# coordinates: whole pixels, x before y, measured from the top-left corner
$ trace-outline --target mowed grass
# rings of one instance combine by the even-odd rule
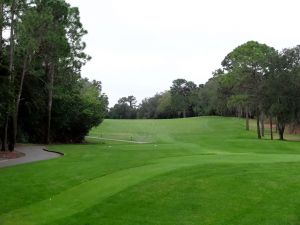
[[[149,142],[146,144],[135,144],[92,139],[88,139],[88,144],[76,145],[61,145],[49,146],[50,149],[65,153],[64,157],[56,159],[8,168],[0,169],[0,225],[135,225],[276,225],[300,225],[300,142],[257,140],[255,130],[248,132],[244,130],[244,121],[236,118],[202,117],[197,118],[170,120],[107,120],[99,127],[91,131],[90,135],[103,138],[128,140]]]

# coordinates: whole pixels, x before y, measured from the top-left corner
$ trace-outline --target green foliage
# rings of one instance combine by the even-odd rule
[[[222,63],[223,69],[227,78],[221,83],[221,87],[229,87],[229,98],[227,98],[227,106],[230,108],[235,108],[237,111],[255,114],[257,119],[257,129],[258,137],[261,138],[259,123],[260,118],[260,114],[265,114],[277,118],[277,124],[281,138],[279,139],[283,139],[283,134],[286,123],[297,120],[295,114],[298,110],[297,102],[300,97],[297,84],[299,79],[299,58],[300,56],[298,47],[291,49],[286,49],[280,54],[273,48],[257,42],[251,41],[238,47],[226,56]],[[229,80],[231,84],[227,85]]]
[[[169,91],[162,93],[158,101],[158,104],[156,109],[157,117],[158,118],[172,118],[176,117],[176,112],[173,105],[172,104],[172,96],[170,91]]]
[[[159,102],[162,96],[162,94],[156,94],[156,95],[150,98],[147,98],[143,99],[139,107],[138,112],[138,118],[145,119],[149,119],[153,118],[157,119],[158,118],[158,114],[157,109],[159,105]]]
[[[113,105],[115,106],[109,110],[107,117],[113,119],[133,119],[137,117],[136,100],[137,99],[133,96],[129,96],[127,97],[123,97],[119,99],[117,104]]]
[[[173,118],[177,116],[177,112],[175,111],[173,106],[172,103],[172,99],[170,91],[166,91],[166,92],[158,94],[150,98],[147,98],[142,101],[138,108],[138,118],[145,119],[158,119],[169,118]]]
[[[178,79],[174,80],[170,90],[156,95],[150,98],[144,99],[138,108],[138,118],[143,118],[148,119],[152,118],[161,119],[168,118],[189,117],[197,115],[197,111],[196,107],[198,100],[198,93],[199,89],[198,89],[197,85],[190,81],[186,81],[185,79]]]
[[[52,139],[57,142],[68,143],[79,143],[83,141],[90,129],[100,124],[103,120],[105,111],[104,110],[107,106],[101,94],[101,90],[96,82],[92,83],[85,79],[81,79],[77,86],[77,90],[68,90],[54,97],[54,102],[52,127]]]
[[[217,78],[212,78],[200,89],[199,94],[199,100],[197,103],[197,111],[199,115],[216,115],[218,111],[218,103],[217,105],[218,99],[218,94],[217,96],[218,91],[218,87],[219,87],[218,83]]]
[[[50,133],[50,140],[57,142],[81,142],[92,127],[99,125],[102,121],[107,110],[108,100],[106,96],[101,93],[101,82],[91,82],[81,79],[81,68],[91,59],[84,51],[86,44],[81,40],[87,32],[83,27],[81,22],[78,8],[73,8],[65,0],[33,0],[31,1],[8,1],[4,3],[3,17],[1,18],[2,32],[7,28],[12,28],[14,36],[4,40],[0,53],[1,70],[6,71],[9,66],[8,58],[11,48],[8,44],[8,40],[13,40],[14,46],[12,57],[14,63],[12,73],[6,78],[1,76],[0,91],[0,136],[4,137],[7,116],[9,120],[9,134],[17,128],[19,140],[39,143],[47,141],[48,133]],[[18,12],[15,16],[15,21],[10,20],[14,5]],[[18,126],[12,125],[16,120]],[[8,72],[2,72],[3,76]]]
[[[222,62],[223,69],[228,73],[227,77],[231,77],[230,81],[232,88],[232,95],[244,95],[244,106],[250,108],[254,111],[259,111],[261,106],[261,96],[263,91],[261,87],[262,85],[262,81],[266,75],[269,71],[271,64],[271,60],[277,53],[275,49],[263,44],[254,41],[250,41],[236,48],[232,52],[228,54]]]
[[[250,41],[236,48],[232,52],[228,54],[222,62],[222,67],[223,65],[224,70],[228,71],[239,70],[242,72],[259,73],[263,74],[267,72],[269,64],[270,56],[277,54],[275,49],[264,44],[259,43],[254,41]]]
[[[186,81],[185,79],[176,79],[178,80],[174,80],[172,85],[170,89],[171,95],[171,101],[173,106],[177,112],[178,116],[186,117],[187,116],[192,116],[193,114],[193,108],[191,100],[191,97],[197,88],[197,85],[190,81]]]

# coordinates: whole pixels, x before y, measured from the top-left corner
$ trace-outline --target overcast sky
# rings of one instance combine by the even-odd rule
[[[73,6],[79,7],[83,24],[89,33],[86,37],[87,47],[86,52],[92,56],[92,60],[83,68],[83,76],[102,81],[104,91],[109,97],[111,107],[122,96],[135,95],[140,102],[143,98],[152,96],[157,93],[168,89],[174,79],[183,78],[193,81],[198,84],[206,82],[211,76],[212,71],[220,67],[220,62],[231,50],[249,40],[255,40],[269,45],[279,50],[285,47],[290,47],[300,44],[300,0],[286,0],[282,1],[276,0],[197,0],[66,0]]]

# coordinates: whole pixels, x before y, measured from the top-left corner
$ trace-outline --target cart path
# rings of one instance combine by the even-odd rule
[[[0,160],[0,168],[12,166],[22,164],[38,161],[46,160],[56,158],[61,156],[62,154],[51,152],[45,151],[46,147],[45,146],[31,145],[20,145],[16,147],[16,151],[21,152],[25,154],[25,156],[15,159],[4,160]]]

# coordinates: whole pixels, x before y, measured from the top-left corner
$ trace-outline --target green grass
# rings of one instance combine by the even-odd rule
[[[0,225],[142,225],[274,225],[300,225],[300,143],[263,140],[257,140],[255,130],[248,132],[244,130],[244,121],[236,118],[203,117],[198,118],[171,120],[107,120],[99,127],[91,131],[91,136],[149,142],[148,144],[134,144],[90,139],[87,145],[60,145],[50,146],[50,149],[64,152],[65,156],[61,158],[3,169],[0,170]]]

